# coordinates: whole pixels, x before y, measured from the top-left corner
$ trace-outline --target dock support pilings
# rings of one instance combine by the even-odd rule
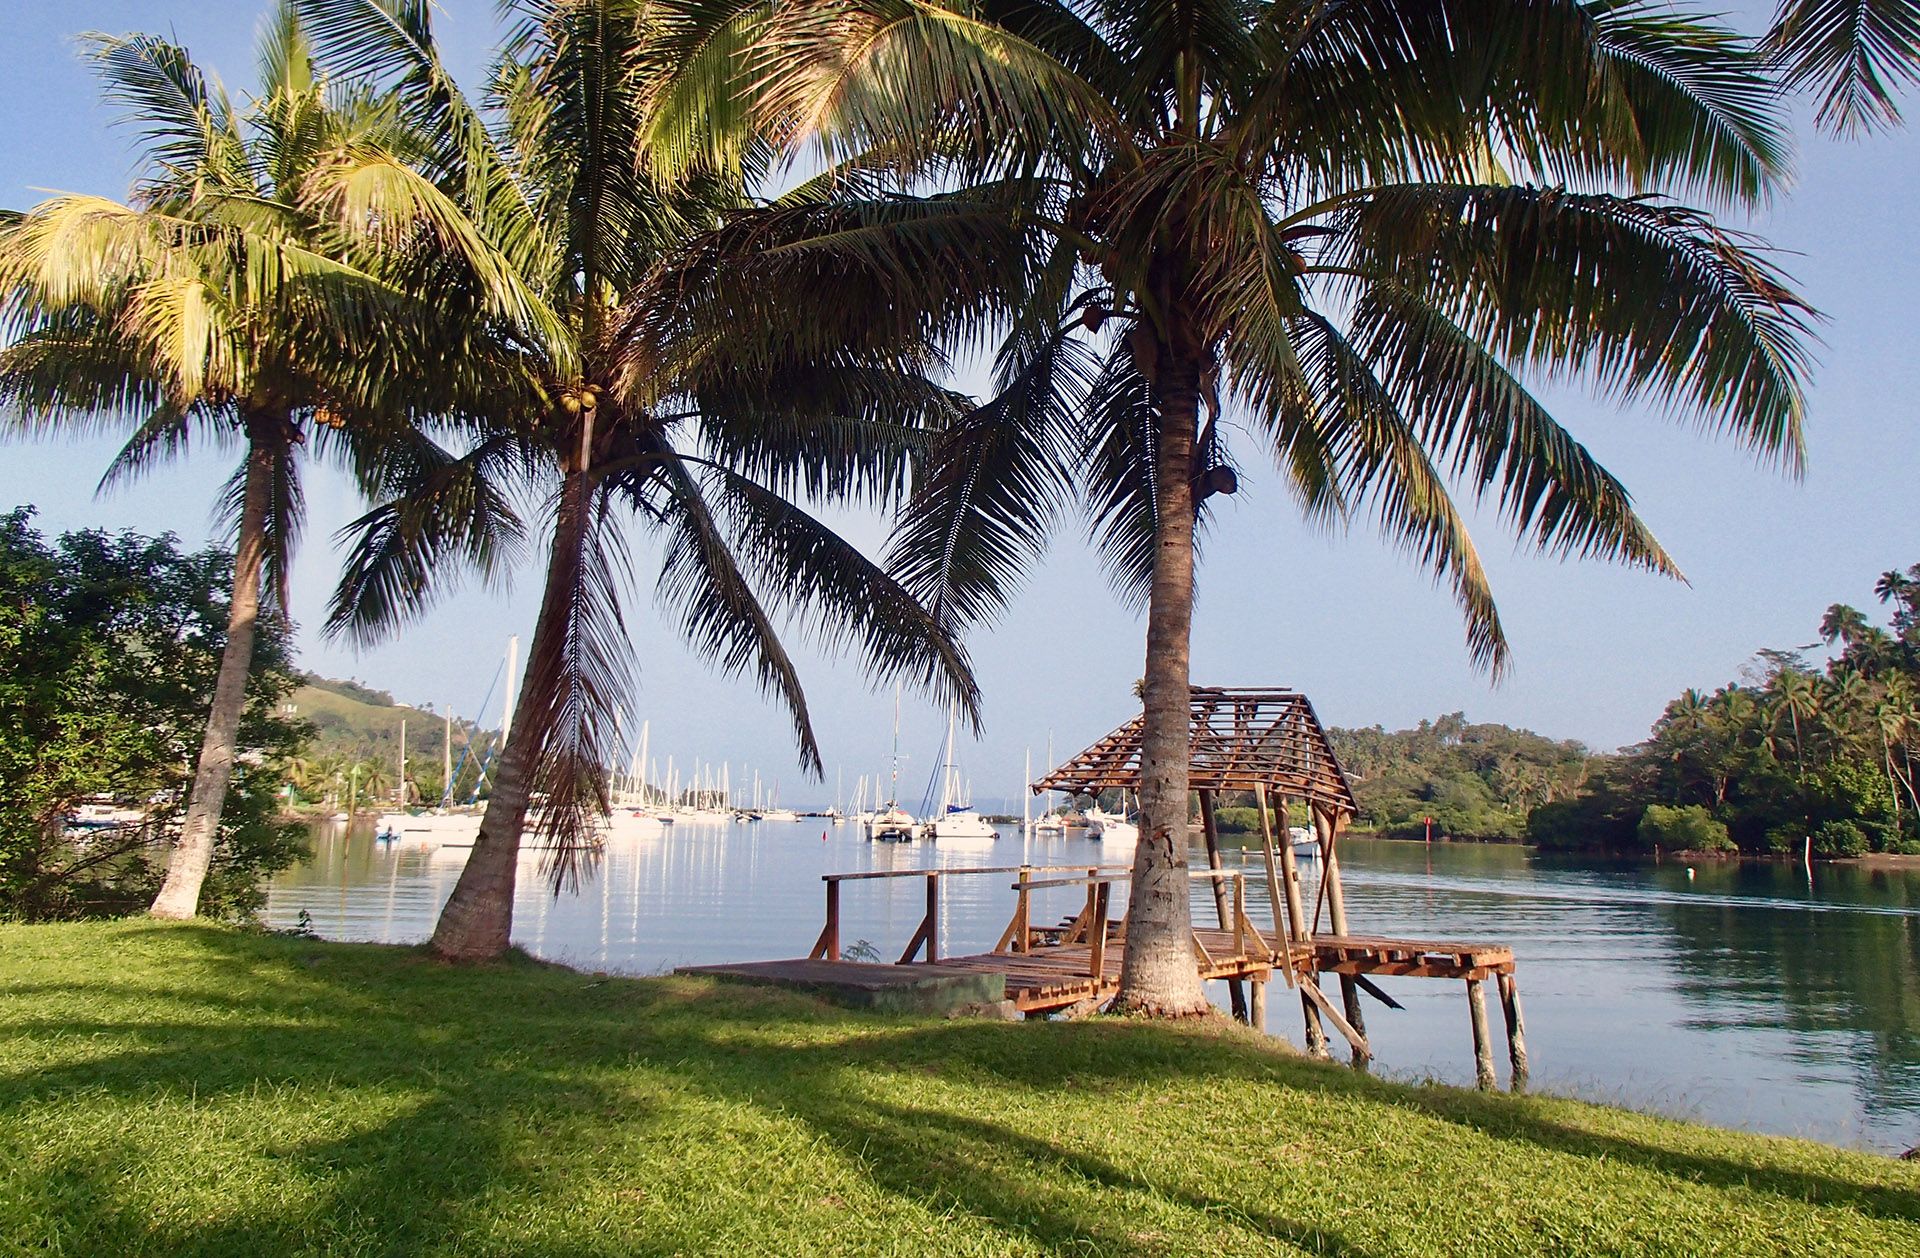
[[[1511,973],[1504,973],[1496,977],[1508,1039],[1511,1073],[1510,1087],[1514,1092],[1524,1091],[1528,1083],[1529,1065],[1525,1040],[1524,1023],[1515,976]]]
[[[1219,844],[1213,791],[1198,791],[1199,804],[1209,868],[1217,873],[1224,868]],[[1219,927],[1224,931],[1234,930],[1235,922],[1225,879],[1217,877],[1211,880]],[[1233,1019],[1244,1024],[1251,1022],[1243,982],[1237,978],[1228,980],[1229,1001]]]
[[[1334,814],[1315,808],[1313,821],[1321,853],[1322,866],[1321,875],[1325,885],[1332,932],[1338,936],[1346,936],[1348,928],[1337,848],[1337,843],[1344,825],[1344,819]],[[1340,974],[1339,979],[1345,1016],[1349,1025],[1364,1038],[1366,1029],[1359,988],[1354,975]],[[1371,1058],[1359,1044],[1353,1044],[1351,1059],[1353,1066],[1364,1073]]]
[[[1468,978],[1466,982],[1473,1034],[1476,1083],[1481,1090],[1492,1090],[1497,1084],[1482,979]]]
[[[1291,940],[1311,943],[1311,931],[1306,918],[1297,864],[1288,830],[1288,799],[1282,795],[1275,795],[1272,802],[1277,809],[1277,821],[1270,819],[1268,798],[1265,791],[1258,791],[1263,835],[1272,843],[1276,836]],[[1320,1058],[1330,1057],[1327,1036],[1315,1000],[1303,990],[1306,984],[1318,984],[1318,973],[1310,968],[1299,975],[1303,988],[1301,995],[1306,1044],[1309,1055]]]

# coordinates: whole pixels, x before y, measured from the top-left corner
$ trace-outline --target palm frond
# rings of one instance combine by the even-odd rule
[[[1299,432],[1310,431],[1312,446],[1332,456],[1328,474],[1340,481],[1342,501],[1355,505],[1370,504],[1383,532],[1404,547],[1415,560],[1450,587],[1466,623],[1468,649],[1473,660],[1499,678],[1508,666],[1509,649],[1479,554],[1437,468],[1427,455],[1416,426],[1404,415],[1357,348],[1327,319],[1311,311],[1294,322],[1293,337],[1306,388],[1263,416],[1284,469],[1295,460],[1291,449]]]
[[[759,90],[762,106],[789,142],[812,139],[829,162],[870,150],[901,152],[966,152],[981,162],[1016,167],[1025,153],[1084,150],[1084,138],[1099,129],[1122,133],[1108,102],[1041,49],[1008,27],[983,18],[970,4],[929,0],[851,0],[837,5],[791,5],[778,8],[767,32]]]
[[[1767,49],[1783,67],[1786,85],[1795,90],[1815,90],[1822,93],[1817,118],[1823,129],[1844,136],[1893,127],[1901,120],[1895,93],[1920,83],[1920,5],[1913,0],[1782,0],[1767,39]]]
[[[706,481],[715,509],[764,604],[809,626],[814,645],[832,655],[851,651],[876,682],[901,679],[956,703],[977,727],[979,695],[964,651],[937,607],[929,607],[859,550],[790,501],[745,477],[714,467]]]
[[[156,189],[185,192],[207,180],[230,190],[252,187],[251,171],[232,105],[217,82],[210,82],[183,47],[150,35],[118,37],[95,32],[82,36],[101,79],[107,102],[124,110],[123,121],[138,128],[148,167],[148,176]]]
[[[1112,346],[1088,396],[1079,467],[1084,468],[1089,537],[1097,552],[1109,585],[1125,607],[1137,613],[1146,607],[1151,587],[1157,525],[1155,434],[1159,415],[1150,384],[1135,357],[1131,338],[1122,336]]]
[[[1635,512],[1627,489],[1590,454],[1498,360],[1437,310],[1388,284],[1369,288],[1353,307],[1352,326],[1365,360],[1415,428],[1424,447],[1481,496],[1494,498],[1504,519],[1548,553],[1614,559],[1678,578],[1680,571]]]
[[[630,577],[622,542],[607,518],[608,502],[582,474],[562,488],[541,613],[541,628],[529,652],[526,694],[533,698],[532,711],[516,715],[516,735],[536,740],[530,789],[543,804],[535,842],[543,849],[542,868],[555,892],[578,889],[579,876],[601,850],[600,823],[609,810],[606,768],[619,755],[613,732],[630,704],[629,639],[620,602]],[[586,518],[576,523],[569,514],[578,509]]]
[[[386,491],[387,499],[339,531],[334,541],[346,551],[341,580],[332,597],[325,632],[329,636],[344,635],[361,646],[373,644],[423,612],[469,569],[494,582],[508,572],[523,540],[524,526],[510,504],[507,487],[527,475],[527,457],[521,441],[500,435],[456,457],[423,437],[386,446],[369,488]]]
[[[1005,609],[1016,590],[1019,577],[1044,548],[1057,517],[1061,499],[1072,492],[1080,409],[1091,388],[1099,361],[1068,329],[1060,329],[1031,347],[1012,338],[1003,353],[996,396],[957,419],[935,442],[916,470],[914,489],[886,550],[887,569],[929,607],[942,625],[957,627],[975,624]]]
[[[1797,469],[1803,456],[1802,422],[1811,310],[1749,240],[1718,227],[1706,214],[1653,197],[1626,198],[1525,187],[1410,185],[1374,190],[1342,217],[1342,237],[1330,251],[1337,268],[1357,272],[1359,284],[1386,277],[1416,292],[1508,363],[1527,365],[1550,378],[1583,378],[1614,398],[1662,403]]]
[[[703,485],[684,463],[668,451],[656,451],[660,456],[645,472],[661,491],[655,500],[666,541],[655,591],[662,604],[680,613],[682,632],[697,653],[714,662],[724,675],[735,676],[751,668],[762,690],[783,705],[790,716],[802,766],[816,775],[823,773],[823,763],[798,673],[767,612],[755,594],[705,496]],[[607,487],[641,500],[643,491],[637,473],[630,473]]]

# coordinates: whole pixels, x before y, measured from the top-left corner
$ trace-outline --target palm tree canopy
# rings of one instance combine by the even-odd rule
[[[308,42],[290,9],[282,7],[260,35],[258,94],[240,105],[177,44],[147,35],[86,37],[107,98],[140,133],[140,174],[130,203],[79,194],[55,196],[0,228],[0,400],[18,406],[28,430],[132,427],[130,439],[105,476],[108,481],[142,472],[157,460],[185,452],[196,429],[217,441],[258,438],[278,451],[269,521],[268,588],[284,604],[285,575],[302,517],[299,467],[291,454],[314,432],[358,466],[371,465],[387,442],[402,438],[381,398],[393,346],[380,335],[408,310],[408,294],[383,275],[380,260],[333,227],[327,201],[333,184],[367,163],[384,165],[412,144],[391,110],[362,90],[343,89],[316,74]],[[241,481],[236,475],[225,504],[237,518]]]
[[[1152,416],[1182,371],[1195,376],[1204,413],[1194,473],[1240,461],[1230,434],[1248,432],[1310,519],[1334,522],[1367,515],[1455,592],[1475,659],[1500,670],[1507,648],[1483,570],[1453,492],[1489,502],[1521,536],[1548,553],[1610,558],[1673,575],[1678,569],[1634,511],[1628,492],[1538,400],[1538,384],[1581,380],[1614,401],[1657,405],[1797,470],[1812,314],[1759,246],[1673,196],[1722,207],[1760,204],[1781,187],[1789,166],[1784,124],[1761,50],[1710,20],[1646,5],[1376,0],[1347,5],[1203,0],[1169,6],[1047,0],[854,0],[776,9],[762,36],[762,104],[791,138],[816,137],[848,174],[888,170],[988,217],[1007,206],[1038,261],[1017,301],[1003,309],[995,393],[925,460],[890,562],[911,587],[958,624],[997,612],[1069,499],[1079,498],[1114,585],[1133,601],[1145,598],[1155,522]]]
[[[748,673],[790,713],[804,765],[818,772],[821,758],[796,668],[777,631],[781,618],[799,617],[826,648],[855,650],[875,678],[903,677],[957,699],[973,714],[977,698],[963,651],[907,589],[819,520],[804,502],[889,502],[902,492],[908,454],[928,426],[948,424],[961,403],[927,376],[944,364],[924,318],[838,337],[821,328],[851,329],[882,276],[809,247],[845,210],[802,188],[774,207],[751,197],[773,149],[750,138],[694,138],[666,120],[691,16],[679,6],[630,0],[515,0],[485,102],[470,102],[440,63],[426,5],[409,0],[301,0],[324,64],[371,84],[428,143],[410,178],[366,184],[342,224],[374,231],[432,193],[460,210],[464,247],[419,250],[419,279],[440,295],[439,359],[417,371],[408,405],[447,440],[387,463],[378,507],[350,528],[349,568],[334,603],[331,630],[371,639],[421,611],[464,570],[497,573],[525,532],[526,505],[585,483],[591,523],[559,589],[567,628],[535,645],[528,675],[541,678],[539,710],[515,715],[542,746],[535,787],[562,848],[601,800],[599,776],[629,688],[623,594],[634,567],[621,521],[628,518],[660,548],[655,592],[696,650],[729,674]],[[537,317],[518,317],[481,298],[504,282]]]

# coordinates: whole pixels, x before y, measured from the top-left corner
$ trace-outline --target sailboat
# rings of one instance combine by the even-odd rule
[[[890,797],[884,808],[877,808],[868,818],[865,824],[865,835],[871,841],[901,842],[915,838],[915,823],[911,814],[900,808],[897,802],[898,770],[899,765],[900,687],[897,682],[896,687],[893,733]]]
[[[1046,797],[1046,809],[1042,816],[1033,824],[1032,831],[1036,837],[1047,837],[1064,836],[1066,828],[1064,817],[1054,806],[1054,791],[1048,790]],[[1052,731],[1048,732],[1047,759],[1050,771],[1058,766],[1053,764],[1053,742]]]
[[[1087,838],[1111,845],[1130,846],[1136,844],[1139,836],[1138,825],[1128,818],[1126,800],[1123,792],[1119,812],[1107,813],[1096,805],[1086,809]]]
[[[954,761],[954,745],[957,704],[950,707],[944,758],[940,771],[941,793],[938,809],[925,824],[923,832],[926,837],[949,844],[991,842],[998,837],[994,828],[977,814],[969,800],[964,800],[958,767]]]
[[[401,807],[378,817],[376,833],[394,840],[425,835],[456,838],[477,836],[486,805],[459,807],[452,805],[454,784],[473,750],[470,740],[457,768],[452,761],[452,714],[450,709],[444,720],[443,766],[444,782],[440,805],[427,811],[409,811],[404,807],[406,775],[406,721],[401,721],[399,757]],[[520,637],[510,635],[503,664],[505,687],[501,718],[501,744],[511,726]],[[487,765],[481,762],[474,788],[475,796],[486,775]],[[492,692],[491,685],[480,706],[484,707]],[[495,680],[499,682],[501,674],[496,671]]]

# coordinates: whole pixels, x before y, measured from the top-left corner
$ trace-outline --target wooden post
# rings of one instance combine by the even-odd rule
[[[1283,902],[1276,862],[1276,855],[1267,799],[1264,789],[1257,789],[1254,793],[1257,802],[1262,834],[1264,858],[1270,901],[1270,909],[1276,937],[1282,936],[1281,914]]]
[[[1030,894],[1025,885],[1031,875],[1031,867],[1023,864],[1019,869],[1019,878],[1014,887],[1017,893],[1014,914],[992,950],[996,954],[1010,951],[1016,954],[1023,954],[1028,951],[1030,940]]]
[[[1198,791],[1203,830],[1210,871],[1220,872],[1224,869],[1219,847],[1213,791]],[[1216,877],[1211,880],[1219,926],[1223,931],[1236,930],[1237,923],[1232,919],[1225,879]],[[1228,979],[1229,1000],[1232,1016],[1244,1024],[1250,1020],[1243,983],[1239,978]]]
[[[1254,1029],[1264,1033],[1266,1029],[1266,996],[1267,982],[1255,980],[1250,983],[1249,1023]]]
[[[1247,918],[1245,908],[1245,881],[1244,874],[1236,873],[1232,880],[1233,886],[1232,902],[1233,932],[1236,955],[1247,956]]]
[[[1093,899],[1094,911],[1093,922],[1089,939],[1089,969],[1096,986],[1104,980],[1104,962],[1110,894],[1110,881],[1102,880],[1088,888]]]
[[[1286,824],[1287,820],[1285,797],[1279,796],[1278,826],[1279,838],[1278,848],[1284,885],[1286,908],[1292,940],[1297,943],[1305,943],[1311,951],[1311,933],[1305,918],[1297,866]],[[1305,1027],[1306,1048],[1311,1056],[1328,1057],[1327,1038],[1316,1002],[1303,990],[1307,983],[1317,983],[1317,970],[1309,958],[1309,969],[1301,974],[1302,988],[1301,1000]]]
[[[1030,891],[1023,885],[1018,893],[1016,908],[1016,933],[1013,945],[1015,953],[1026,954],[1030,949],[1031,943],[1030,908]],[[1031,868],[1024,864],[1020,869],[1019,878],[1022,885],[1031,879]]]
[[[1525,1041],[1524,1024],[1515,975],[1509,973],[1498,975],[1497,982],[1508,1038],[1511,1069],[1510,1088],[1517,1092],[1526,1090],[1529,1072],[1528,1056]]]
[[[1482,1090],[1490,1090],[1497,1085],[1484,997],[1482,980],[1469,978],[1466,982],[1473,1031],[1476,1084]]]
[[[813,950],[810,954],[810,959],[840,960],[839,922],[839,898],[840,886],[838,880],[828,879],[826,883],[826,922]]]
[[[939,874],[929,873],[926,879],[926,916],[927,924],[926,961],[931,964],[938,961],[939,903]]]
[[[1347,935],[1348,929],[1340,871],[1336,848],[1344,820],[1338,815],[1315,808],[1314,822],[1320,845],[1322,865],[1322,880],[1326,893],[1332,931],[1336,935]],[[1359,989],[1354,977],[1342,974],[1339,979],[1346,1019],[1350,1025],[1364,1036],[1366,1031]],[[1365,1070],[1369,1060],[1356,1045],[1351,1062],[1358,1069]]]

